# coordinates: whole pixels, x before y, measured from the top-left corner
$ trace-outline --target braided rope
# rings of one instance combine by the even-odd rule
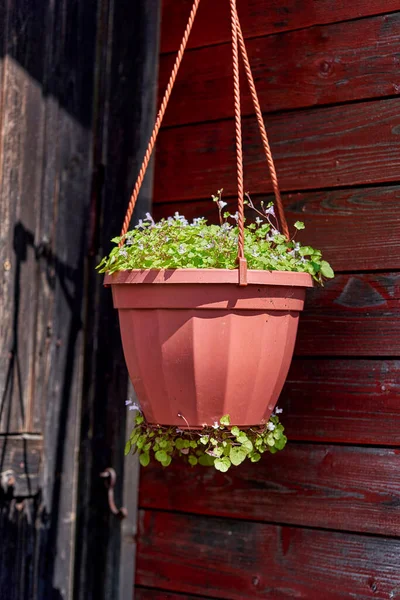
[[[242,139],[241,116],[240,88],[239,65],[238,28],[238,19],[236,9],[236,0],[230,0],[231,10],[232,42],[233,73],[235,119],[236,151],[237,176],[238,196],[238,251],[239,273],[239,285],[246,285],[246,263],[244,253],[244,194],[243,171],[243,160]]]
[[[194,0],[185,31],[175,62],[165,93],[157,117],[154,127],[137,180],[132,193],[127,210],[120,236],[124,237],[128,230],[132,216],[141,187],[146,173],[155,144],[165,113],[171,94],[182,60],[187,43],[193,24],[196,15],[200,0]],[[121,240],[120,246],[124,245],[124,240]]]
[[[279,224],[284,235],[289,240],[290,236],[279,188],[277,175],[263,117],[260,105],[248,56],[240,23],[237,12],[236,14],[237,33],[245,70],[247,77],[256,114],[264,149],[270,174],[277,207]]]

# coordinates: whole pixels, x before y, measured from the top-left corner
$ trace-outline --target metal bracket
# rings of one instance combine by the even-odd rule
[[[99,476],[105,479],[105,485],[108,490],[108,501],[109,507],[111,512],[121,520],[125,519],[128,515],[128,511],[123,507],[118,509],[115,503],[114,494],[114,489],[116,484],[117,478],[116,471],[112,468],[106,468]]]

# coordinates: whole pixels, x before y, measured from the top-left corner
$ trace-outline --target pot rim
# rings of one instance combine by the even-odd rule
[[[135,269],[133,270],[118,271],[112,274],[106,274],[104,278],[104,285],[107,287],[114,285],[149,284],[225,284],[238,285],[238,269]],[[313,287],[313,280],[310,274],[304,272],[253,270],[249,269],[247,272],[247,279],[248,285],[263,285],[297,287],[303,287],[308,288]]]

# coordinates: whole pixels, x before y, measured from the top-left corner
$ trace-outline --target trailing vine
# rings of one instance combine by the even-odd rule
[[[284,427],[280,422],[277,413],[282,412],[278,408],[266,424],[242,429],[236,426],[230,426],[230,415],[225,415],[211,426],[207,426],[200,430],[187,428],[183,429],[172,426],[164,426],[148,424],[142,414],[138,413],[135,419],[135,426],[125,448],[125,455],[138,452],[141,465],[145,468],[152,459],[159,462],[163,467],[168,467],[175,458],[181,459],[193,466],[199,464],[203,466],[213,466],[217,471],[226,472],[232,466],[238,466],[247,459],[253,462],[259,461],[262,454],[266,452],[275,453],[285,447],[287,439],[284,433]],[[136,404],[132,407],[138,408]]]

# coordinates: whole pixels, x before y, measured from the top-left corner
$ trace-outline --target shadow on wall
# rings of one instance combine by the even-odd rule
[[[22,436],[23,450],[23,476],[26,481],[27,491],[24,498],[15,497],[13,492],[14,482],[10,477],[0,488],[0,529],[1,533],[0,570],[0,599],[15,600],[25,598],[55,599],[62,598],[60,592],[52,587],[54,564],[56,554],[63,465],[66,446],[66,437],[75,359],[75,348],[78,335],[82,328],[81,316],[83,299],[83,272],[85,223],[83,219],[78,264],[75,268],[59,260],[48,245],[35,244],[34,235],[19,222],[14,227],[13,249],[16,257],[15,266],[12,329],[12,339],[4,388],[0,403],[0,419],[3,419],[2,441],[0,459],[0,474],[9,466],[5,462],[7,454],[7,447],[15,437],[15,432],[10,430],[13,402],[17,401],[22,423],[25,419],[24,408],[24,391],[22,383],[19,341],[20,331],[21,274],[22,264],[27,260],[28,248],[33,248],[38,273],[44,268],[48,285],[53,294],[59,287],[69,311],[63,322],[69,322],[64,364],[64,373],[60,374],[61,386],[59,411],[52,438],[54,453],[49,463],[52,472],[47,477],[52,483],[46,507],[43,501],[42,493],[32,489],[31,482],[32,475],[29,471],[28,443],[26,437]],[[37,582],[32,571],[35,565],[39,565]],[[7,590],[7,596],[2,596],[2,590]],[[51,515],[47,512],[51,506]]]

